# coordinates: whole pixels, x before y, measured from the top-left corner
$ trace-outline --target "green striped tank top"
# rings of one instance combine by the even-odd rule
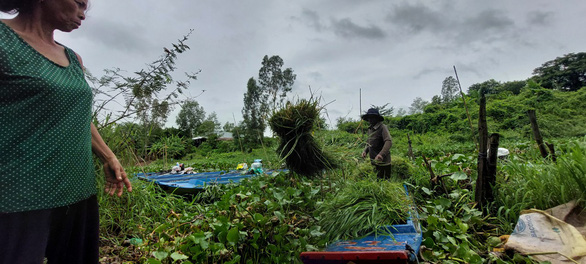
[[[53,208],[68,205],[85,199],[96,193],[93,161],[91,149],[91,110],[93,97],[91,89],[85,80],[83,70],[74,52],[65,46],[65,52],[71,64],[66,67],[60,66],[39,53],[4,23],[0,21],[0,212],[18,212]]]

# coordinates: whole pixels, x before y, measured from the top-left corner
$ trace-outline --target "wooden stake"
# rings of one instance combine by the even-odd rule
[[[407,134],[408,142],[408,155],[412,161],[413,159],[414,161],[414,158],[412,148],[412,141],[411,141],[409,133]]]
[[[500,135],[496,133],[492,133],[490,137],[490,145],[488,157],[488,161],[487,172],[484,183],[483,200],[487,202],[491,202],[494,201],[493,188],[492,188],[496,183],[497,164],[498,158],[498,148]]]
[[[543,158],[547,158],[548,154],[547,150],[542,137],[538,126],[536,117],[535,110],[528,110],[527,113],[529,117],[531,125],[534,138],[536,141],[538,145],[538,147]]]
[[[478,123],[479,137],[478,159],[477,163],[478,171],[478,177],[476,183],[475,196],[475,200],[479,207],[483,208],[485,201],[486,194],[485,193],[487,183],[486,180],[488,170],[487,165],[487,144],[488,138],[486,118],[486,97],[482,92],[481,94],[479,105],[479,119]]]
[[[549,150],[552,161],[555,162],[557,161],[557,157],[555,153],[554,145],[553,143],[549,143],[545,142],[545,143],[547,146]]]

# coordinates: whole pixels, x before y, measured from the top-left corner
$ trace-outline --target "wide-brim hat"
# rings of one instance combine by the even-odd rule
[[[368,109],[367,113],[361,116],[362,119],[368,121],[367,118],[372,117],[378,118],[376,119],[379,121],[383,121],[384,119],[384,117],[380,115],[379,110],[375,108],[371,108],[369,109]]]

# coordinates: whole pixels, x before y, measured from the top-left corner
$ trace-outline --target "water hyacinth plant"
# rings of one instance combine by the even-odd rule
[[[273,114],[269,121],[270,126],[280,139],[280,143],[277,149],[278,154],[285,162],[290,170],[298,174],[308,176],[312,176],[317,174],[325,169],[329,169],[335,167],[333,161],[322,150],[315,140],[311,133],[316,123],[319,119],[320,108],[317,100],[311,99],[308,100],[302,99],[295,104],[288,102],[286,106]]]
[[[341,239],[349,239],[358,238],[372,234],[388,225],[401,224],[405,223],[408,216],[409,206],[409,201],[402,184],[383,180],[379,181],[372,179],[366,179],[354,182],[351,182],[327,199],[319,206],[317,210],[319,214],[319,222],[329,242]]]

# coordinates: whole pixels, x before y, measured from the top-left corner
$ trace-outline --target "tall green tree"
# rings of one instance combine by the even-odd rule
[[[576,91],[586,86],[586,52],[582,52],[580,53],[570,53],[547,62],[533,71],[533,78],[536,82],[540,83],[543,88],[554,89],[564,91]]]
[[[271,113],[283,105],[287,93],[291,91],[296,77],[291,68],[282,69],[284,63],[282,59],[277,55],[269,57],[265,55],[262,61],[262,66],[259,71],[258,82],[253,78],[250,78],[247,84],[247,91],[244,95],[244,106],[242,112],[244,121],[243,122],[244,127],[243,132],[244,143],[253,145],[261,143],[267,125],[267,121]]]
[[[468,88],[468,95],[476,97],[479,97],[480,94],[495,94],[499,92],[500,91],[501,83],[493,79],[491,79],[481,83],[477,83],[472,85]]]
[[[198,134],[208,136],[217,135],[221,128],[220,122],[218,121],[217,116],[215,112],[211,112],[197,129]]]
[[[243,139],[243,143],[247,145],[261,144],[266,124],[263,118],[263,93],[262,88],[258,86],[256,80],[253,78],[249,78],[247,85],[247,91],[244,95],[244,106],[242,110],[243,120],[243,128],[241,131]]]
[[[523,80],[519,81],[510,81],[503,83],[501,87],[501,91],[508,91],[512,93],[513,95],[517,95],[520,94],[522,89],[526,86],[527,82]]]
[[[397,117],[401,117],[406,115],[407,113],[407,111],[405,109],[401,108],[399,108],[396,115]]]
[[[198,134],[198,129],[202,124],[205,120],[206,115],[205,110],[201,107],[197,101],[190,100],[183,103],[176,119],[176,122],[180,130],[186,135],[192,137]]]
[[[457,80],[453,77],[451,76],[447,76],[442,83],[441,96],[442,102],[445,104],[453,102],[458,96],[459,91],[458,84]]]
[[[223,126],[222,128],[224,132],[233,132],[234,128],[235,128],[235,124],[230,122],[226,122]]]
[[[420,97],[416,97],[413,101],[409,108],[409,114],[412,115],[418,113],[423,113],[423,112],[425,108],[429,103],[429,102],[424,100]]]
[[[291,68],[282,69],[284,63],[280,56],[276,55],[269,57],[265,55],[262,61],[262,66],[259,71],[258,84],[262,93],[261,109],[263,116],[263,122],[267,120],[269,115],[276,109],[282,106],[286,97],[287,93],[291,91],[296,77]]]

